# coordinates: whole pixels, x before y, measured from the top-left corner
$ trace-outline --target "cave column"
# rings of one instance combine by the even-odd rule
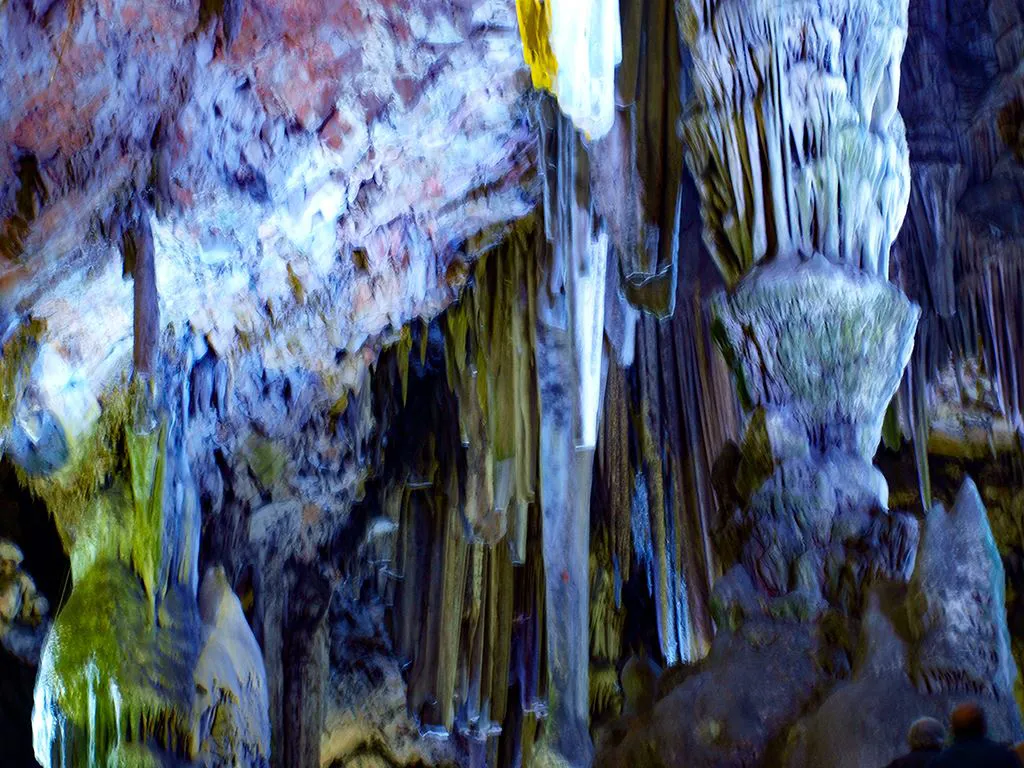
[[[286,602],[282,660],[283,670],[283,741],[279,743],[283,752],[283,759],[278,758],[278,764],[296,768],[315,768],[320,765],[320,749],[324,718],[324,697],[330,677],[328,646],[328,612],[330,601],[330,584],[315,565],[291,564],[286,581],[288,593]]]
[[[594,754],[589,732],[589,590],[590,495],[600,403],[604,334],[604,295],[609,246],[605,233],[595,234],[589,203],[576,182],[579,174],[585,179],[590,170],[575,130],[567,118],[547,112],[540,121],[551,129],[542,131],[543,150],[550,159],[545,199],[548,242],[539,241],[536,340],[535,349],[540,418],[539,477],[545,574],[549,688],[549,708],[544,745],[571,766],[590,766]]]
[[[717,619],[757,611],[814,615],[824,602],[844,602],[844,586],[878,570],[907,578],[917,529],[875,514],[888,508],[886,482],[871,462],[878,444],[885,410],[895,392],[912,349],[918,310],[888,279],[889,251],[907,209],[910,177],[904,125],[897,109],[900,61],[907,30],[907,0],[829,0],[808,5],[764,0],[679,0],[680,25],[694,60],[691,111],[683,126],[689,163],[701,196],[705,242],[730,288],[714,300],[716,338],[733,370],[750,420],[735,477],[740,509],[722,516],[719,555],[728,571],[718,586]],[[841,543],[873,535],[875,551],[852,563]],[[894,552],[889,562],[876,562],[887,545]]]
[[[133,363],[135,376],[151,376],[155,370],[158,345],[159,319],[159,299],[157,291],[154,246],[148,215],[140,212],[136,226],[125,233],[123,249],[134,257],[132,269],[133,281]]]
[[[550,700],[546,730],[548,746],[574,765],[589,765],[592,749],[588,731],[589,709],[588,681],[589,655],[588,631],[589,589],[588,555],[589,537],[589,481],[582,487],[593,458],[593,451],[577,451],[573,441],[574,417],[572,382],[574,378],[571,338],[567,330],[541,321],[538,328],[536,352],[538,367],[540,410],[540,497],[543,516],[543,551],[545,568]]]

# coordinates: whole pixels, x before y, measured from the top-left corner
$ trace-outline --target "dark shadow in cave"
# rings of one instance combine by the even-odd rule
[[[33,579],[37,588],[50,601],[51,617],[56,615],[70,591],[70,562],[64,551],[56,526],[45,505],[22,487],[10,462],[4,458],[0,463],[0,538],[8,539],[20,547],[24,555],[22,567]],[[33,756],[31,723],[32,699],[36,670],[0,647],[0,743],[5,767],[38,766]]]

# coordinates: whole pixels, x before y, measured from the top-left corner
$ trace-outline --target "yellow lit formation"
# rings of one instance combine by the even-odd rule
[[[542,0],[516,0],[518,23],[522,41],[524,59],[530,68],[534,88],[541,89],[554,93],[555,78],[558,70],[558,64],[550,43],[552,20],[551,4]]]

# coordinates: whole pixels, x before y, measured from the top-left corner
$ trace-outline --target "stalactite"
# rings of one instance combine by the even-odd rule
[[[930,509],[931,497],[930,469],[928,462],[928,403],[927,382],[929,374],[922,351],[927,349],[930,341],[926,332],[918,333],[914,352],[902,383],[903,401],[906,405],[908,421],[918,474],[918,479],[922,505],[926,509]]]
[[[655,580],[665,656],[671,660],[697,658],[706,650],[712,631],[706,604],[714,569],[705,510],[714,503],[710,468],[721,444],[739,431],[726,370],[718,370],[716,384],[724,409],[700,405],[704,389],[713,381],[716,358],[699,334],[705,325],[689,320],[694,308],[691,285],[683,286],[678,279],[684,190],[680,143],[675,128],[680,111],[679,90],[682,79],[682,55],[675,12],[671,3],[648,2],[635,5],[624,18],[624,62],[617,81],[624,108],[617,113],[613,130],[589,152],[566,138],[555,118],[543,114],[541,121],[556,127],[541,133],[541,155],[550,159],[544,176],[545,230],[558,260],[559,249],[586,242],[591,235],[579,229],[581,208],[608,227],[610,244],[621,261],[606,290],[606,304],[616,310],[613,297],[624,295],[635,305],[662,318],[672,317],[679,296],[684,298],[686,323],[670,320],[671,331],[660,333],[654,320],[641,323],[637,359],[640,400],[626,407],[623,372],[609,362],[603,400],[610,429],[602,426],[597,455],[597,491],[613,541],[613,564],[620,582],[631,578],[634,479],[639,475],[644,486],[643,530],[651,531],[654,559],[647,563]],[[605,323],[608,340],[620,339],[615,310]],[[730,413],[727,430],[714,432],[715,412]],[[634,456],[630,455],[629,439],[635,440]],[[566,178],[575,178],[571,192]],[[588,167],[590,157],[602,159]]]
[[[913,183],[907,221],[900,234],[897,251],[900,283],[923,310],[912,367],[912,386],[905,382],[900,401],[903,422],[911,426],[923,499],[931,498],[926,446],[935,431],[932,424],[939,378],[951,369],[958,375],[962,367],[981,359],[986,376],[992,380],[1002,414],[1011,431],[1018,427],[1021,375],[1014,350],[1014,319],[1004,316],[1004,287],[1014,296],[1018,288],[998,275],[1002,268],[1020,261],[1019,229],[1011,217],[993,209],[1013,210],[1010,198],[995,204],[1011,185],[1019,161],[1017,127],[1022,93],[1020,76],[1011,72],[1024,51],[1020,15],[999,9],[977,19],[969,32],[956,28],[961,24],[928,3],[910,6],[910,35],[904,60],[905,77],[899,105],[908,116]],[[951,53],[950,42],[963,35],[986,37],[990,33],[995,45],[965,59]],[[987,72],[998,73],[983,89],[963,78],[964,70],[983,61]],[[1006,303],[1006,312],[1013,315],[1015,301]]]
[[[608,528],[602,526],[593,531],[591,537],[590,570],[590,589],[591,601],[589,609],[590,661],[590,678],[589,683],[591,728],[618,715],[621,709],[622,697],[619,685],[617,668],[622,652],[622,636],[626,615],[619,596],[620,588],[616,562],[611,549],[611,539]]]
[[[915,282],[923,288],[909,291],[921,304],[941,317],[948,318],[955,314],[957,301],[955,277],[956,205],[963,192],[963,168],[958,165],[916,163],[913,167],[911,193],[906,222],[901,233],[900,242],[901,250],[917,254]]]
[[[917,465],[922,509],[931,509],[931,485],[927,454],[930,426],[929,386],[945,363],[947,354],[960,346],[956,337],[947,332],[948,322],[957,314],[956,267],[955,247],[957,227],[955,207],[963,191],[964,174],[961,165],[950,162],[915,163],[912,168],[913,181],[906,223],[901,231],[896,251],[900,263],[899,280],[908,294],[922,306],[923,316],[918,328],[913,355],[901,389],[900,401],[904,420],[908,427]]]
[[[596,507],[599,522],[603,516],[609,539],[609,550],[616,576],[619,581],[627,579],[632,570],[632,552],[631,519],[634,473],[630,442],[632,413],[625,369],[611,363],[608,368],[603,417],[599,439],[595,472],[595,484],[599,496]]]
[[[509,733],[483,750],[510,749],[507,739],[532,737],[531,717],[544,715],[543,746],[574,762],[586,762],[589,752],[588,621],[590,494],[604,390],[606,307],[620,360],[632,358],[632,314],[605,294],[616,277],[607,273],[610,239],[595,218],[589,193],[590,160],[572,124],[543,105],[539,125],[543,153],[551,158],[545,176],[545,238],[531,219],[516,225],[504,244],[477,263],[471,285],[441,321],[449,396],[440,401],[440,421],[457,422],[459,435],[431,437],[414,463],[416,480],[401,496],[396,570],[402,576],[393,593],[398,648],[410,660],[410,706],[427,722],[483,742],[507,722],[520,730],[519,738]],[[503,688],[511,663],[523,713],[510,718]],[[539,536],[541,552],[531,551]]]
[[[459,421],[462,441],[472,455],[467,461],[474,470],[465,482],[472,484],[466,500],[466,515],[474,534],[493,544],[502,538],[509,526],[513,533],[513,557],[522,559],[527,506],[534,501],[536,490],[536,400],[533,366],[528,354],[533,347],[535,303],[528,287],[534,283],[533,269],[527,244],[533,236],[533,223],[529,220],[511,232],[510,238],[477,268],[475,286],[445,315],[446,363],[449,385],[459,401]]]
[[[426,729],[441,730],[466,742],[468,751],[483,760],[501,751],[517,757],[531,750],[537,722],[547,714],[547,681],[544,572],[538,486],[539,448],[536,375],[533,358],[537,275],[533,258],[538,236],[536,221],[527,219],[515,226],[504,243],[479,260],[461,300],[428,329],[424,330],[408,375],[421,376],[403,411],[415,419],[394,479],[384,485],[382,505],[398,525],[398,543],[394,554],[393,579],[387,586],[398,655],[408,661],[409,705]],[[485,461],[494,467],[485,489],[478,485]],[[431,366],[441,367],[444,384],[430,377]],[[409,356],[411,345],[395,346],[397,356]],[[509,680],[518,696],[510,699]]]
[[[682,46],[674,4],[665,0],[644,0],[623,8],[623,62],[617,77],[617,89],[622,107],[615,122],[622,137],[608,136],[606,143],[616,139],[627,146],[617,152],[624,159],[614,164],[607,162],[608,148],[600,147],[601,166],[612,165],[599,173],[615,176],[611,183],[599,178],[599,191],[607,186],[615,195],[613,204],[598,197],[598,208],[606,217],[612,205],[632,215],[627,237],[612,237],[620,258],[625,294],[633,304],[664,318],[673,314],[677,292],[683,169],[683,148],[676,128],[682,111],[681,84],[684,78]]]
[[[708,599],[716,570],[710,549],[710,521],[706,518],[713,504],[711,477],[712,463],[705,451],[718,452],[726,439],[737,434],[735,402],[729,388],[708,386],[713,380],[705,338],[696,334],[702,325],[700,303],[681,303],[671,324],[660,326],[646,319],[641,329],[640,380],[641,462],[639,469],[646,485],[644,510],[634,510],[633,514],[649,514],[655,560],[655,587],[663,654],[668,663],[697,660],[706,651],[712,635]],[[708,418],[726,425],[715,430]]]
[[[396,589],[395,604],[399,652],[402,657],[414,660],[410,675],[410,708],[428,725],[439,725],[450,733],[455,727],[455,691],[459,664],[464,655],[460,653],[461,626],[469,576],[467,563],[470,544],[463,532],[458,506],[458,478],[454,467],[447,460],[437,464],[423,478],[435,486],[408,490],[402,507],[399,527],[402,532],[397,558],[397,572],[401,580]]]
[[[969,292],[973,287],[977,292],[974,296],[968,294],[967,299],[978,306],[983,320],[980,330],[981,343],[985,353],[989,372],[997,390],[999,407],[1011,424],[1019,426],[1024,398],[1024,378],[1020,363],[1021,334],[1022,320],[1017,300],[1024,285],[1024,272],[1016,259],[1007,258],[1000,253],[978,260],[982,265],[979,283],[965,281],[964,289]],[[985,253],[984,240],[971,233],[966,236],[964,246],[972,248],[973,252]]]
[[[596,491],[593,518],[599,530],[606,530],[616,578],[622,583],[634,578],[649,579],[658,614],[662,656],[670,663],[696,660],[705,653],[712,635],[709,608],[710,587],[718,573],[711,547],[711,513],[717,502],[712,476],[714,461],[728,441],[739,439],[738,409],[730,378],[721,357],[710,347],[705,306],[693,283],[680,283],[677,310],[668,323],[645,316],[640,323],[636,367],[631,372],[609,364],[595,474]],[[633,552],[643,553],[637,562]]]
[[[1022,322],[1015,300],[1024,287],[1024,272],[1019,267],[1021,251],[1017,242],[970,221],[960,212],[948,220],[942,217],[943,229],[929,241],[919,233],[920,225],[911,221],[901,236],[901,280],[910,294],[922,302],[925,314],[919,326],[912,362],[901,390],[902,418],[909,428],[917,459],[921,494],[925,510],[931,495],[927,448],[932,431],[931,416],[934,403],[934,387],[940,375],[951,366],[958,371],[967,360],[980,360],[985,377],[992,381],[998,409],[1012,430],[1019,428],[1024,397],[1024,373],[1021,368],[1019,350]],[[914,194],[940,196],[958,193],[959,185],[948,189],[950,172],[935,171],[919,178],[923,191]],[[937,254],[950,262],[941,264],[936,277],[930,261],[935,249],[924,245],[945,238],[951,243]],[[941,275],[946,268],[952,270],[955,292]]]
[[[534,87],[547,89],[556,96],[562,110],[579,129],[596,139],[603,137],[611,128],[615,110],[615,68],[622,58],[618,3],[613,0],[588,0],[584,2],[568,2],[564,0],[516,0],[517,11],[525,61],[530,66]]]
[[[137,202],[134,207],[134,223],[124,231],[122,248],[126,265],[130,263],[133,280],[134,302],[133,362],[135,374],[143,376],[151,376],[155,369],[159,335],[159,303],[157,293],[154,246],[148,211]]]

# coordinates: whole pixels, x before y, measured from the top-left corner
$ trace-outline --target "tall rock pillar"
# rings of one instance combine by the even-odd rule
[[[593,752],[589,730],[589,560],[591,483],[601,399],[605,289],[609,242],[605,232],[596,233],[588,199],[581,194],[576,180],[590,172],[575,131],[566,118],[542,113],[542,152],[548,159],[545,221],[549,242],[539,249],[535,361],[539,411],[539,477],[545,582],[549,684],[549,709],[539,764],[579,767],[591,765]]]
[[[846,610],[865,576],[879,570],[908,578],[917,527],[884,514],[888,499],[884,477],[870,464],[879,442],[883,418],[911,353],[919,310],[888,279],[889,251],[905,215],[909,191],[909,158],[903,122],[897,110],[900,60],[906,39],[907,0],[830,0],[819,3],[781,3],[758,0],[687,0],[678,4],[682,30],[693,56],[694,99],[684,127],[689,163],[700,190],[706,243],[731,290],[715,299],[716,337],[735,374],[740,396],[751,416],[736,476],[736,510],[725,510],[719,523],[720,555],[728,572],[718,590],[719,618],[766,610],[810,617],[831,606]],[[868,537],[894,549],[888,560],[876,551],[854,558],[846,543]]]
[[[107,393],[92,424],[75,438],[59,441],[66,447],[59,465],[21,468],[29,485],[48,505],[71,563],[71,590],[43,645],[35,688],[32,721],[35,759],[43,766],[151,766],[185,762],[197,765],[241,764],[267,768],[270,744],[265,671],[256,642],[222,570],[210,570],[200,591],[198,568],[201,523],[199,501],[185,448],[189,395],[179,371],[188,369],[173,343],[161,346],[154,246],[148,212],[140,207],[124,240],[124,254],[134,276],[134,361],[132,381]]]

